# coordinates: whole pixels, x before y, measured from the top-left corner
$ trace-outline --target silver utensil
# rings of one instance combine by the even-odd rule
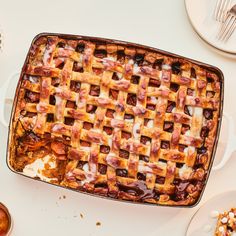
[[[224,22],[226,18],[227,13],[231,3],[231,0],[218,0],[215,7],[214,16],[215,20],[220,22]]]
[[[222,41],[227,42],[230,37],[233,33],[236,27],[236,3],[228,12],[225,20],[222,24],[219,32],[217,36],[218,39]]]

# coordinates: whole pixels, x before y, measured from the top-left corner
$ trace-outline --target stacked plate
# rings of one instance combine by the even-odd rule
[[[236,33],[234,33],[226,43],[224,42],[219,41],[216,37],[217,34],[219,30],[220,26],[221,23],[216,21],[213,16],[215,8],[216,2],[216,0],[208,0],[210,1],[201,0],[195,1],[197,0],[185,0],[185,4],[187,13],[190,21],[193,27],[199,36],[206,42],[212,46],[226,53],[236,56]],[[233,6],[233,1],[232,4]]]

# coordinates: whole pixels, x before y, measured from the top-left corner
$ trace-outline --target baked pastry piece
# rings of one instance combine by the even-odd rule
[[[236,208],[231,208],[231,210],[229,211],[225,211],[224,213],[220,213],[218,217],[217,224],[215,231],[215,236],[227,236],[236,235]]]
[[[72,40],[62,36],[40,36],[33,44],[23,70],[12,125],[13,132],[10,139],[11,154],[10,163],[13,169],[26,175],[73,189],[113,198],[165,205],[192,205],[197,201],[204,186],[211,161],[217,134],[221,103],[221,92],[222,82],[216,72],[184,59],[160,53],[156,50],[121,42],[89,38]]]

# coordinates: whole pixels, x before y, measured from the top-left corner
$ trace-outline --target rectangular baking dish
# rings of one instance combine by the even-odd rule
[[[176,205],[168,204],[153,204],[150,202],[141,202],[142,204],[153,205],[159,205],[182,207],[190,207],[194,206],[198,204],[202,196],[206,186],[212,166],[215,155],[216,150],[219,137],[221,123],[222,117],[223,104],[224,88],[224,79],[223,74],[219,68],[191,59],[168,52],[158,49],[154,48],[133,43],[116,40],[100,38],[96,37],[73,35],[58,34],[46,33],[42,33],[37,35],[33,40],[22,69],[21,73],[16,90],[11,116],[9,130],[8,142],[7,151],[7,164],[10,170],[17,174],[19,174],[31,178],[20,171],[15,170],[12,164],[12,159],[13,161],[15,147],[14,138],[14,133],[16,121],[14,120],[15,118],[18,99],[28,61],[36,42],[42,38],[50,36],[54,37],[58,37],[62,39],[79,41],[80,40],[90,41],[100,45],[104,44],[117,45],[121,47],[132,48],[139,50],[143,50],[165,56],[166,57],[184,61],[193,65],[197,66],[210,73],[214,74],[219,78],[220,86],[220,99],[218,121],[216,134],[212,151],[211,157],[208,164],[208,170],[206,174],[204,185],[197,199],[193,202],[187,205],[181,204]],[[92,193],[88,191],[83,191],[80,189],[75,189],[59,185],[51,182],[51,184],[77,191],[87,194],[120,201],[127,201],[131,203],[136,203],[136,201],[130,201],[126,199],[119,199]],[[33,178],[33,179],[49,183],[38,178]]]

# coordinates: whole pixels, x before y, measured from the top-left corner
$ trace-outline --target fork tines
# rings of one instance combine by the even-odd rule
[[[231,3],[231,0],[218,0],[215,7],[214,16],[215,19],[220,22],[224,22],[225,19],[227,14],[227,10],[229,7]]]
[[[232,12],[228,12],[227,16],[224,23],[222,23],[222,25],[218,34],[217,38],[222,41],[225,41],[226,42],[230,37],[234,31],[236,27],[236,15],[231,13]]]

